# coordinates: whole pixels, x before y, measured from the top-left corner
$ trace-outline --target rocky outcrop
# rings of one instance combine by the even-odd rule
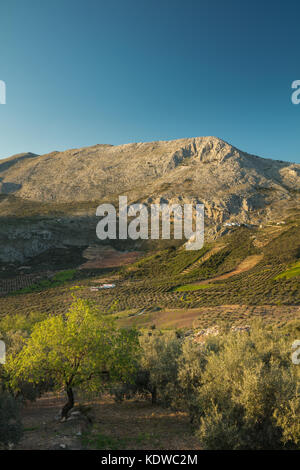
[[[129,144],[117,146],[103,145],[52,153],[39,156],[30,153],[17,155],[0,161],[0,217],[2,222],[0,229],[0,260],[24,259],[49,247],[67,243],[75,244],[82,243],[88,245],[95,242],[95,219],[91,222],[97,205],[105,201],[116,203],[119,195],[127,195],[129,202],[136,202],[205,203],[206,236],[215,237],[222,232],[225,222],[235,222],[239,224],[259,224],[276,217],[282,218],[287,207],[299,205],[300,185],[300,165],[250,155],[215,137],[198,137],[187,139]],[[15,216],[14,210],[8,203],[9,198],[14,198],[26,207],[31,204],[35,207],[35,213],[39,213],[39,205],[43,206],[43,213],[55,207],[62,216],[60,220],[53,216],[26,224],[15,221],[9,227],[1,216]],[[84,220],[90,227],[88,231],[80,228],[76,231],[71,229],[68,217],[73,220]]]

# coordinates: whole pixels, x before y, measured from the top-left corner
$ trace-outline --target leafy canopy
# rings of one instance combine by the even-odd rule
[[[12,384],[16,390],[20,379],[35,383],[42,381],[46,378],[52,381],[56,388],[69,387],[87,387],[95,391],[103,382],[103,371],[109,372],[110,380],[125,380],[134,372],[134,360],[138,345],[137,333],[133,330],[118,330],[112,321],[99,313],[94,305],[88,301],[81,299],[76,299],[65,316],[53,316],[36,324],[20,353],[8,360],[8,367],[12,373]]]

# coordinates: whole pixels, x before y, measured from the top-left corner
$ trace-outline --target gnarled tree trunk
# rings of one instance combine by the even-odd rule
[[[61,413],[61,418],[63,419],[67,419],[69,411],[74,407],[74,396],[73,392],[72,387],[68,386],[66,387],[66,391],[68,399],[67,403],[63,406]]]

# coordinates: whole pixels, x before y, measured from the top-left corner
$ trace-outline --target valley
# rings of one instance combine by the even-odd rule
[[[199,354],[198,369],[212,342],[230,344],[236,362],[237,335],[255,367],[264,362],[268,354],[276,356],[279,346],[272,349],[272,341],[285,342],[281,364],[289,368],[290,343],[299,332],[300,316],[300,165],[263,159],[244,153],[217,138],[196,138],[113,147],[104,145],[43,155],[22,154],[0,162],[0,334],[8,341],[10,362],[17,357],[30,334],[49,322],[63,322],[81,308],[94,320],[107,322],[123,334],[138,332],[140,356],[136,359],[139,369],[147,376],[133,378],[134,385],[120,379],[114,386],[106,381],[87,393],[75,384],[74,391],[78,404],[64,421],[57,414],[64,401],[60,391],[50,383],[38,382],[36,390],[21,384],[24,403],[21,411],[24,433],[16,449],[192,449],[211,448],[205,441],[205,431],[199,441],[192,426],[195,394],[202,393],[197,383],[191,393],[193,354]],[[205,203],[205,244],[200,250],[185,250],[185,240],[98,240],[96,236],[96,208],[101,202],[115,203],[126,190],[130,203]],[[233,386],[247,387],[247,361],[242,365],[246,379],[241,386],[235,378]],[[252,357],[252,345],[257,341],[256,359]],[[215,374],[216,387],[222,390],[223,384]],[[46,330],[42,337],[51,342],[53,338]],[[253,437],[253,446],[260,448],[261,441]],[[182,393],[186,393],[187,406],[182,400]],[[292,386],[299,382],[295,375]],[[3,381],[12,374],[9,370]]]

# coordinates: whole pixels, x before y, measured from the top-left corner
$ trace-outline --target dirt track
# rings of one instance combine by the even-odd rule
[[[262,260],[263,256],[264,255],[251,255],[246,258],[233,270],[229,272],[219,276],[196,283],[197,284],[205,284],[210,283],[216,281],[227,279],[231,277],[251,269],[255,266]]]

